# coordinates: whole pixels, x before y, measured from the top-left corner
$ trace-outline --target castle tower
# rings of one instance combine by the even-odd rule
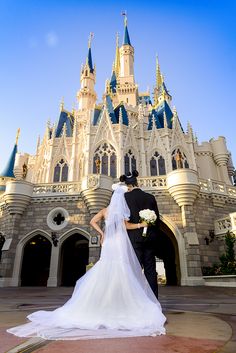
[[[96,72],[95,65],[93,67],[91,48],[91,42],[93,36],[91,32],[89,39],[88,46],[88,54],[87,56],[85,65],[82,66],[81,73],[80,81],[81,83],[81,87],[77,94],[77,97],[79,105],[79,110],[93,109],[94,108],[97,97],[94,87],[95,85],[96,76]]]
[[[135,84],[134,73],[134,49],[131,43],[128,30],[127,23],[127,18],[125,15],[124,24],[124,34],[123,43],[119,50],[120,63],[119,64],[119,74],[117,92],[118,90],[119,100],[120,102],[124,102],[133,106],[137,106],[137,96],[138,98],[137,85]],[[117,66],[116,69],[117,72]]]

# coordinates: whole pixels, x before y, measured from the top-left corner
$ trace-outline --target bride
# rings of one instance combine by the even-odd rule
[[[160,304],[153,293],[142,271],[141,267],[130,242],[126,229],[133,229],[146,226],[146,223],[131,224],[127,222],[130,213],[123,194],[127,191],[127,186],[119,183],[113,185],[113,194],[109,206],[101,211],[91,219],[91,225],[97,230],[101,237],[102,248],[100,259],[85,275],[78,280],[71,298],[61,307],[53,311],[37,311],[28,316],[30,322],[7,330],[8,332],[21,337],[41,337],[46,339],[61,340],[125,337],[144,336],[153,336],[165,334],[164,324],[166,319],[162,312]],[[104,218],[105,228],[104,234],[97,223]]]

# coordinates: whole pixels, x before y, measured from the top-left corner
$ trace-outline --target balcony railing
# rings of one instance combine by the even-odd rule
[[[81,182],[64,182],[60,183],[49,183],[37,184],[34,186],[33,195],[35,196],[46,195],[65,194],[80,193],[82,189],[81,188]],[[236,187],[231,186],[224,183],[212,180],[201,179],[199,180],[200,188],[200,192],[212,194],[216,194],[228,197],[236,198]],[[163,190],[167,189],[166,176],[155,176],[151,177],[139,177],[138,179],[140,187],[145,190]],[[100,182],[98,177],[98,183],[97,187],[99,187]],[[91,176],[97,176],[96,174]]]
[[[234,213],[230,213],[228,216],[219,219],[214,222],[215,234],[218,236],[223,236],[229,231],[233,232],[236,236],[236,212],[232,212]]]
[[[210,179],[206,180],[204,179],[200,179],[199,182],[200,186],[200,190],[201,192],[212,193],[226,196],[235,197],[236,199],[236,187],[231,186],[227,185],[224,183],[216,181]]]
[[[34,187],[33,192],[33,196],[42,196],[51,194],[56,195],[54,194],[69,193],[79,193],[81,190],[81,183],[79,182],[64,182],[62,183],[52,183],[36,184]]]

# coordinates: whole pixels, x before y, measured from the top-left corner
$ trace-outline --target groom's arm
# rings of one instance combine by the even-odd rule
[[[159,229],[160,225],[160,217],[158,208],[156,200],[154,196],[152,194],[153,198],[153,202],[152,200],[153,204],[153,209],[157,217],[155,224],[158,229]]]

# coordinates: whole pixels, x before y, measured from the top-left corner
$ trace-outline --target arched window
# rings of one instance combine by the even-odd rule
[[[172,169],[174,170],[176,169],[189,168],[189,166],[186,155],[178,148],[179,149],[175,149],[172,153]]]
[[[151,158],[150,161],[150,172],[151,176],[164,175],[166,174],[165,161],[163,157],[156,151],[155,152]]]
[[[136,170],[136,159],[134,155],[131,150],[130,148],[126,154],[125,153],[124,160],[124,166],[125,174],[129,173],[127,172],[133,172],[131,171]]]
[[[68,180],[68,166],[64,160],[62,158],[56,165],[54,169],[54,173],[53,182],[64,182]]]
[[[117,177],[117,159],[114,147],[108,143],[104,143],[98,147],[95,151],[95,153],[93,159],[93,173],[108,175],[113,177]]]
[[[116,165],[117,167],[116,156],[114,152],[111,156],[110,161],[110,174],[112,177],[116,177],[117,174]]]

